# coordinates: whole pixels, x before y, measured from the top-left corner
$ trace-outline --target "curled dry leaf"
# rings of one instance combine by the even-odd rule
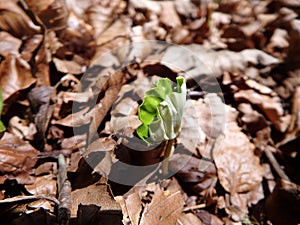
[[[175,189],[171,190],[162,190],[155,184],[151,183],[136,190],[132,189],[130,193],[126,194],[126,197],[120,196],[115,197],[116,201],[120,204],[123,214],[123,222],[130,223],[134,225],[146,225],[150,224],[157,225],[161,224],[164,225],[171,225],[176,224],[177,220],[182,213],[184,203],[182,195],[180,191]]]
[[[59,49],[60,57],[65,59],[66,57],[70,58],[70,56],[77,55],[85,59],[91,59],[95,53],[95,48],[96,48],[93,34],[93,30],[91,26],[86,23],[81,19],[71,12],[68,18],[67,26],[62,37],[61,36],[61,41],[63,44],[62,48]]]
[[[0,9],[2,13],[1,12],[0,19],[0,24],[1,30],[5,31],[11,34],[16,37],[21,38],[25,36],[30,36],[40,32],[41,31],[40,27],[36,26],[31,19],[22,9],[18,4],[18,1],[14,0],[15,1],[9,1],[1,0],[0,3]]]
[[[94,30],[94,37],[96,38],[100,37],[103,32],[110,26],[113,22],[124,10],[126,6],[126,2],[122,0],[114,0],[112,1],[102,1],[98,4],[89,6],[86,11],[87,19],[88,23],[91,24]]]
[[[119,204],[115,201],[110,192],[110,188],[109,188],[108,184],[99,182],[80,189],[75,190],[71,192],[72,205],[71,212],[71,217],[76,217],[79,203],[80,204],[85,205],[89,205],[93,204],[97,206],[101,207],[101,210],[120,210],[120,208]]]
[[[36,133],[37,132],[36,127],[34,123],[30,123],[27,121],[20,118],[16,116],[15,116],[10,119],[8,129],[9,131],[21,139],[31,140],[31,142],[34,138],[34,136]]]
[[[29,8],[30,9],[38,16],[43,23],[49,30],[53,30],[59,33],[60,32],[66,27],[67,20],[68,16],[68,11],[64,0],[49,0],[51,1],[45,0],[39,1],[29,0],[25,0],[25,1]]]
[[[23,43],[21,54],[23,59],[27,61],[28,63],[35,55],[35,51],[40,47],[41,43],[43,40],[43,35],[39,34],[36,34],[26,40],[25,43]]]
[[[57,186],[55,178],[56,177],[52,174],[48,174],[50,175],[46,175],[37,177],[34,183],[29,185],[26,185],[26,189],[31,193],[34,195],[41,195],[55,197],[57,192]]]
[[[283,108],[279,97],[277,96],[272,97],[272,96],[260,94],[251,89],[247,89],[249,90],[241,90],[234,94],[234,97],[236,101],[245,101],[257,106],[262,110],[275,127],[277,129],[282,132],[287,128],[287,123],[285,126],[283,119]]]
[[[0,34],[0,54],[4,57],[8,56],[10,54],[19,55],[19,48],[21,47],[22,41],[19,39],[14,37],[10,34],[4,31],[1,31]]]
[[[226,115],[227,119],[225,127],[224,136],[223,140],[219,144],[217,151],[214,152],[214,158],[218,173],[219,178],[221,183],[225,190],[232,194],[237,193],[249,192],[259,184],[262,180],[263,172],[262,168],[259,163],[259,158],[254,155],[254,145],[250,142],[248,138],[241,130],[236,121],[237,113],[233,108],[226,106]],[[234,118],[228,118],[228,114],[232,114],[236,116],[230,116]]]
[[[173,171],[177,171],[176,175],[180,181],[184,183],[187,187],[195,193],[198,194],[205,190],[212,190],[217,181],[217,177],[215,165],[211,162],[203,160],[190,156],[182,154],[174,154],[170,159],[170,169]]]
[[[19,57],[15,55],[9,54],[0,65],[0,82],[1,84],[3,101],[7,100],[9,98],[13,95],[20,91],[25,89],[31,86],[36,80],[32,75],[30,66],[29,65],[26,61]]]
[[[28,143],[11,134],[6,132],[0,141],[0,169],[1,173],[11,174],[17,178],[18,174],[23,174],[26,178],[21,180],[20,179],[20,183],[31,183],[32,179],[28,176],[33,172],[33,167],[35,166],[39,152],[35,149]],[[26,177],[27,175],[27,181]]]

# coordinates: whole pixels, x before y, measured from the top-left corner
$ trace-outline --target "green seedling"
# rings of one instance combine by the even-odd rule
[[[1,116],[3,108],[3,102],[2,95],[2,91],[0,88],[0,117],[1,119]],[[2,121],[0,120],[0,133],[6,130],[6,129]]]
[[[147,91],[144,99],[138,110],[138,114],[139,118],[142,123],[136,130],[139,137],[147,143],[148,145],[160,143],[164,141],[167,141],[164,154],[164,160],[169,156],[175,139],[181,131],[181,122],[186,99],[186,84],[183,77],[176,77],[177,84],[175,88],[172,85],[172,81],[167,78],[163,78],[157,81],[154,85],[155,87]],[[163,163],[163,173],[166,175],[168,163]]]

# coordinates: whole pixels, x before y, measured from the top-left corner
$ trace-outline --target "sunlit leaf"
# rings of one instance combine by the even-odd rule
[[[186,86],[185,81],[183,77],[177,77],[177,85],[173,90],[172,86],[172,82],[169,78],[164,78],[159,80],[155,83],[155,87],[146,92],[146,95],[142,104],[140,105],[138,110],[139,118],[143,124],[137,129],[137,133],[140,138],[149,143],[155,143],[176,138],[180,131],[181,127],[182,114],[186,99]]]

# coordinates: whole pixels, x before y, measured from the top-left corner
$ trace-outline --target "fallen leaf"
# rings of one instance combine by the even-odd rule
[[[188,213],[186,214],[181,214],[179,218],[177,219],[177,223],[179,223],[181,225],[191,225],[189,224],[198,225],[205,225],[197,216],[192,213]]]
[[[8,33],[4,31],[1,31],[0,34],[0,54],[5,57],[10,54],[19,55],[19,49],[21,46],[22,42],[21,40],[14,37]]]
[[[219,143],[220,145],[217,150],[214,154],[214,159],[217,169],[219,178],[221,183],[225,190],[232,194],[237,193],[241,193],[250,191],[259,184],[262,180],[263,172],[262,168],[259,163],[259,158],[254,155],[254,146],[249,140],[247,136],[243,133],[235,120],[237,116],[237,112],[232,108],[226,105],[226,122],[223,140]],[[229,119],[227,114],[234,114],[233,118]]]
[[[2,0],[0,3],[0,9],[2,13],[0,17],[0,26],[2,31],[5,31],[11,34],[16,37],[21,38],[25,36],[29,36],[33,35],[37,33],[40,33],[41,29],[40,27],[34,24],[34,23],[28,15],[22,9],[17,3],[19,2],[15,0],[8,2]]]
[[[72,191],[71,195],[72,203],[71,213],[71,217],[76,217],[79,203],[80,204],[87,205],[93,204],[101,207],[101,210],[120,210],[120,206],[119,205],[113,198],[109,190],[108,184],[102,183],[96,183],[81,189],[79,189]]]
[[[17,178],[21,184],[27,183],[28,184],[32,182],[32,179],[29,178],[28,175],[33,173],[33,168],[37,161],[37,155],[40,153],[35,149],[28,143],[11,134],[6,132],[0,141],[0,153],[1,157],[0,164],[0,169],[1,173],[11,174],[15,176],[23,173],[28,176],[27,182],[24,178],[22,181]]]
[[[25,89],[29,87],[33,84],[35,83],[36,79],[32,76],[31,69],[29,65],[26,61],[19,57],[15,55],[11,54],[9,54],[0,65],[0,75],[1,73],[0,79],[3,101],[5,101],[13,95],[20,91]]]

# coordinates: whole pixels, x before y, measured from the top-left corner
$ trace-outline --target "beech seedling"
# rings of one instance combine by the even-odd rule
[[[165,158],[169,156],[174,140],[177,137],[181,130],[181,124],[183,112],[186,100],[186,85],[185,81],[183,77],[176,77],[176,86],[173,87],[172,82],[169,78],[162,78],[155,82],[154,87],[146,92],[145,97],[142,103],[138,108],[138,114],[139,118],[142,123],[136,130],[138,136],[148,144],[148,145],[160,143],[164,141],[167,141],[165,152],[164,154]]]

